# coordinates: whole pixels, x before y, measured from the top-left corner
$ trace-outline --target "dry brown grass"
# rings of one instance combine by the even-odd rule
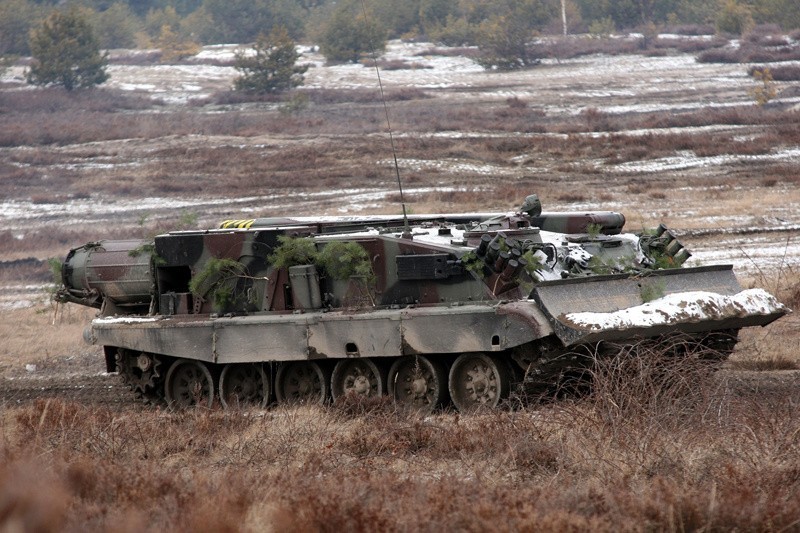
[[[533,52],[539,57],[545,57],[563,59],[573,58],[597,53],[611,55],[638,53],[643,50],[642,44],[639,40],[616,39],[568,38],[570,39],[559,39],[533,46]]]
[[[603,366],[590,396],[467,416],[446,412],[422,419],[396,411],[384,401],[319,408],[275,408],[262,412],[192,411],[178,414],[138,406],[89,406],[65,401],[56,390],[43,391],[39,404],[4,405],[0,413],[0,529],[33,530],[400,530],[794,530],[800,523],[800,375],[790,369],[800,362],[800,325],[797,312],[764,329],[748,330],[725,368],[711,376],[687,367],[671,370],[677,381],[658,382],[646,367],[632,377],[625,368]],[[526,193],[538,192],[547,210],[570,209],[576,204],[623,210],[632,229],[653,225],[655,215],[684,229],[707,228],[693,213],[715,216],[762,214],[799,202],[797,161],[753,163],[704,172],[624,173],[613,170],[618,163],[647,161],[691,151],[701,156],[759,154],[800,144],[800,114],[751,106],[672,112],[607,113],[591,107],[576,116],[547,113],[536,101],[513,97],[467,105],[413,88],[388,92],[400,159],[494,167],[503,172],[402,168],[404,185],[458,187],[452,191],[421,192],[409,198],[416,213],[515,209]],[[0,169],[3,198],[59,203],[73,197],[243,196],[290,188],[304,191],[393,184],[389,152],[377,90],[308,90],[309,107],[287,115],[274,98],[244,100],[226,93],[191,106],[173,106],[106,91],[76,94],[37,91],[0,91]],[[5,312],[0,328],[0,380],[26,374],[26,363],[51,376],[103,371],[100,350],[83,345],[80,336],[94,311],[67,305],[53,326],[54,309],[46,306]],[[178,220],[177,212],[150,224],[116,223],[106,227],[42,227],[0,231],[1,260],[63,256],[68,248],[95,239],[143,236]],[[797,310],[800,306],[798,274],[785,269],[779,280],[755,279]],[[729,130],[628,135],[631,129],[709,126],[738,126]],[[555,57],[575,57],[590,48],[564,40],[547,51]],[[640,42],[607,43],[610,53],[639,52]],[[29,274],[9,267],[2,281],[17,282]],[[471,132],[463,138],[435,135],[441,132]],[[656,46],[680,48],[680,43],[656,42]]]
[[[0,523],[44,530],[71,529],[285,530],[298,531],[516,530],[561,531],[733,530],[793,529],[800,518],[800,418],[797,382],[790,380],[755,389],[726,373],[711,374],[687,363],[656,367],[635,356],[622,365],[605,363],[597,370],[592,394],[584,398],[468,416],[444,413],[422,418],[395,410],[388,402],[343,401],[331,407],[278,407],[265,412],[200,410],[175,413],[140,408],[118,411],[44,399],[26,407],[6,408],[0,420],[0,477],[15,483],[0,483]]]
[[[750,279],[742,280],[743,285],[753,287],[763,287],[776,295],[779,300],[794,312],[764,328],[751,328],[740,332],[740,342],[729,363],[732,369],[751,371],[792,370],[800,368],[800,272],[790,256],[785,261],[778,273],[769,275],[762,273]]]
[[[387,399],[362,401],[347,397],[328,407],[273,407],[265,411],[203,409],[174,413],[131,403],[122,406],[84,405],[60,399],[56,390],[25,406],[4,405],[0,415],[0,527],[39,531],[84,530],[344,531],[473,530],[601,531],[792,530],[800,523],[800,372],[740,361],[759,361],[762,354],[800,359],[800,326],[784,319],[766,329],[747,332],[730,363],[715,373],[699,353],[676,360],[643,343],[616,359],[598,358],[589,394],[530,404],[513,399],[506,408],[493,412],[462,415],[447,411],[423,418],[395,409]],[[70,305],[53,327],[51,309],[7,312],[0,334],[7,340],[0,358],[5,376],[20,374],[23,364],[36,364],[40,372],[55,364],[63,376],[80,364],[66,356],[88,350],[79,345],[80,333],[93,311]],[[800,280],[788,270],[773,288],[788,305],[800,304]],[[102,365],[102,357],[95,353],[92,364]],[[80,367],[86,374],[102,370]]]
[[[251,102],[230,103],[235,109],[220,114],[204,105],[182,107],[166,106],[120,93],[99,91],[89,96],[71,96],[59,91],[35,91],[28,102],[7,91],[0,98],[0,130],[0,144],[11,147],[0,168],[9,179],[0,183],[0,188],[8,198],[28,198],[41,203],[99,194],[125,196],[250,195],[254,189],[291,187],[313,189],[371,185],[392,180],[392,169],[376,167],[375,161],[388,159],[388,140],[381,134],[385,127],[377,90],[308,90],[309,107],[287,116],[274,105],[255,105]],[[539,107],[512,97],[499,105],[455,106],[413,88],[388,93],[394,130],[407,133],[396,140],[401,158],[434,161],[458,159],[460,163],[479,165],[489,163],[520,177],[528,168],[549,171],[554,181],[567,182],[569,187],[590,187],[606,175],[601,190],[620,176],[609,176],[602,164],[645,161],[690,150],[703,157],[728,154],[764,155],[775,149],[800,143],[800,114],[748,106],[720,109],[711,108],[682,113],[648,112],[612,115],[591,107],[577,116],[549,116]],[[404,170],[410,184],[428,185],[446,178],[451,183],[486,187],[485,174],[442,170],[427,171]],[[646,128],[676,128],[711,124],[747,126],[748,131],[717,132],[711,135],[702,132],[626,135],[626,130]],[[425,134],[445,131],[485,132],[487,137],[431,138]],[[773,179],[797,181],[797,164],[785,163]],[[610,135],[584,135],[588,132],[606,132]],[[548,188],[547,179],[536,184]],[[130,112],[148,108],[146,113]],[[598,196],[590,191],[586,198]]]
[[[0,334],[5,341],[0,346],[0,377],[8,371],[16,372],[24,369],[26,364],[37,364],[40,369],[52,363],[57,358],[62,358],[77,354],[90,353],[99,354],[101,349],[86,345],[82,340],[82,333],[95,314],[95,310],[74,305],[62,305],[57,309],[48,302],[50,296],[43,291],[40,304],[33,307],[3,311],[4,320],[0,324]],[[98,372],[104,369],[98,368]]]
[[[717,37],[713,39],[701,39],[693,40],[681,39],[659,38],[653,42],[653,46],[657,49],[674,49],[682,53],[695,53],[714,48],[725,46],[729,41],[721,37]]]
[[[308,531],[375,530],[507,529],[628,531],[717,529],[730,530],[794,529],[800,521],[800,393],[798,372],[759,362],[763,353],[798,362],[800,328],[783,320],[764,330],[748,331],[727,369],[715,372],[697,357],[669,358],[645,344],[617,359],[598,358],[590,394],[530,405],[515,402],[501,411],[460,416],[447,411],[423,418],[396,410],[387,399],[367,401],[345,398],[330,407],[274,407],[266,411],[199,410],[173,413],[132,404],[120,407],[88,406],[48,397],[23,407],[4,406],[0,420],[0,508],[1,526],[46,531],[85,529],[272,530]],[[70,368],[64,356],[82,350],[76,343],[91,312],[71,305],[54,328],[50,312],[11,311],[0,335],[7,339],[0,361],[18,367],[31,362],[44,371],[53,363]],[[788,305],[800,304],[798,277],[786,274],[776,291]]]
[[[778,81],[796,81],[800,80],[800,66],[795,65],[773,66],[775,67],[757,66],[753,65],[748,69],[748,73],[751,77],[757,72],[762,72],[768,68],[773,80]]]
[[[27,406],[4,405],[0,421],[0,527],[44,531],[88,529],[130,530],[155,529],[238,531],[440,530],[454,528],[476,530],[540,530],[647,531],[794,529],[800,521],[800,373],[774,363],[800,360],[800,326],[784,319],[763,330],[748,331],[728,366],[716,372],[694,355],[675,360],[644,344],[619,359],[598,358],[589,395],[531,404],[513,402],[501,411],[461,416],[448,411],[421,418],[395,409],[387,399],[368,401],[346,398],[329,407],[274,407],[266,411],[195,410],[176,414],[131,403],[118,407],[79,404],[61,399],[56,391]],[[78,339],[93,311],[69,305],[53,327],[51,309],[8,311],[0,333],[6,340],[0,359],[4,376],[21,374],[25,363],[66,374],[80,364],[67,355],[86,351]],[[773,288],[788,305],[800,304],[800,280],[788,270]],[[102,357],[95,352],[92,364],[102,364]]]
[[[743,38],[742,45],[734,49],[722,49],[727,43],[723,42],[716,45],[721,47],[701,53],[698,57],[699,62],[734,62],[743,63],[789,61],[797,59],[800,54],[800,49],[797,44],[792,42],[792,38],[786,36],[780,26],[774,25],[760,25],[755,28]]]

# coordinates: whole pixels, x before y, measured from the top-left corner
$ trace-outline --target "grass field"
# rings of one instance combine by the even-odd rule
[[[295,531],[450,530],[585,530],[616,531],[759,530],[792,531],[800,525],[800,452],[797,378],[784,373],[708,372],[687,364],[653,373],[648,359],[631,380],[630,369],[605,367],[599,371],[591,397],[547,402],[535,408],[510,408],[495,412],[465,416],[447,412],[424,418],[396,411],[388,402],[345,401],[330,407],[276,407],[265,412],[204,410],[174,413],[140,407],[121,410],[43,398],[25,407],[5,407],[1,421],[0,512],[6,527],[28,530],[253,530]]]
[[[425,417],[398,411],[389,402],[346,399],[328,407],[278,406],[258,411],[193,410],[178,413],[137,403],[105,369],[101,351],[80,341],[94,311],[67,304],[56,311],[41,295],[51,276],[46,261],[90,240],[148,236],[167,229],[214,226],[224,219],[285,215],[396,213],[400,211],[383,111],[369,67],[314,65],[298,100],[245,98],[227,91],[233,72],[197,64],[191,84],[179,76],[187,69],[156,69],[151,65],[117,65],[109,86],[87,93],[33,90],[8,77],[0,87],[0,309],[0,529],[7,531],[163,530],[194,531],[498,531],[800,531],[800,317],[795,313],[763,329],[744,331],[731,359],[714,372],[690,359],[669,364],[656,352],[597,365],[589,394],[523,402],[516,396],[499,411],[463,415],[447,410]],[[385,66],[389,109],[409,208],[415,213],[514,210],[527,193],[539,193],[546,210],[613,210],[625,213],[630,231],[667,223],[695,253],[694,264],[733,262],[744,287],[766,287],[790,307],[800,310],[800,92],[791,80],[775,82],[779,97],[765,106],[754,105],[748,64],[695,62],[691,45],[681,41],[649,54],[610,52],[588,56],[564,45],[563,58],[520,73],[484,73],[458,50],[394,42]],[[136,79],[151,81],[160,92],[122,87]],[[198,95],[176,88],[199,84]]]

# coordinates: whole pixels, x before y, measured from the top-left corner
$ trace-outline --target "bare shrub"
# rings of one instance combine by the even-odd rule
[[[27,166],[20,166],[14,162],[6,161],[0,161],[0,174],[9,182],[13,183],[17,186],[23,187],[26,185],[35,183],[39,180],[40,176],[36,169],[31,168]],[[0,131],[0,146],[7,146],[6,142],[14,142],[10,139],[5,139]]]
[[[511,97],[506,99],[506,103],[509,108],[516,109],[522,109],[527,107],[527,103],[523,100],[517,97]]]
[[[511,138],[493,139],[488,139],[483,143],[487,150],[494,152],[504,152],[515,153],[524,152],[533,148],[533,144],[530,139],[528,139],[517,137],[509,137]]]
[[[303,90],[308,94],[310,101],[316,104],[322,104],[345,103],[350,102],[357,103],[380,102],[380,94],[377,90],[359,89],[352,90],[340,89],[307,89]]]
[[[791,271],[784,278],[784,283],[780,286],[776,290],[782,302],[790,308],[796,310],[794,311],[800,310],[800,276],[796,273]]]
[[[608,131],[610,128],[610,119],[609,115],[593,107],[590,107],[583,110],[581,113],[585,121],[589,131]]]
[[[800,59],[800,46],[792,49],[763,49],[743,50],[741,62],[747,63],[766,62],[772,62],[795,61]]]
[[[430,193],[431,197],[435,193],[435,201],[452,205],[474,205],[482,199],[485,195],[479,191],[473,191],[442,191],[434,193]]]
[[[437,47],[433,47],[421,51],[416,54],[418,56],[430,56],[435,55],[447,57],[456,57],[477,58],[480,54],[478,47],[449,47],[443,48]]]
[[[663,48],[649,48],[642,53],[647,57],[665,57],[668,55],[668,51]]]
[[[68,91],[55,87],[47,87],[24,92],[16,91],[6,91],[0,92],[0,108],[6,108],[16,114],[36,112],[52,113],[70,111],[93,112],[108,112],[118,110],[141,110],[153,107],[154,101],[148,98],[136,95],[126,91],[96,88],[88,91]]]
[[[533,47],[534,55],[538,57],[546,57],[560,59],[568,59],[593,54],[619,55],[636,53],[641,50],[639,43],[631,40],[606,38],[600,39],[576,38],[564,38],[538,44]]]
[[[797,170],[794,166],[786,164],[777,164],[765,168],[764,173],[766,175],[776,179],[782,183],[797,183],[798,179]]]
[[[565,193],[558,196],[557,199],[562,202],[571,203],[582,203],[587,201],[587,197],[585,195],[578,193]]]
[[[377,65],[381,70],[389,71],[394,70],[409,70],[428,69],[432,69],[432,66],[421,63],[398,59],[391,60],[387,60],[378,60]],[[362,63],[369,67],[374,67],[374,63],[371,61],[362,60]]]
[[[161,50],[149,49],[151,50],[127,50],[122,53],[115,53],[113,52],[109,54],[109,64],[120,65],[150,65],[159,64],[161,60],[162,54]]]
[[[696,60],[701,63],[737,63],[741,62],[739,51],[734,49],[714,48],[712,49],[703,51],[697,56]]]
[[[778,81],[800,81],[800,66],[790,65],[782,66],[769,67],[770,72],[773,80]],[[763,66],[755,66],[755,65],[748,68],[748,73],[752,78],[756,72],[763,72],[767,67]]]
[[[722,47],[726,44],[726,39],[719,37],[707,40],[706,39],[700,40],[678,40],[675,42],[669,43],[681,53],[695,53],[710,49]]]
[[[362,421],[346,436],[337,442],[337,448],[343,453],[360,458],[393,456],[394,457],[410,457],[429,449],[432,444],[431,439],[437,428],[418,419],[379,418],[374,416],[369,416]]]
[[[251,103],[255,102],[262,103],[270,103],[281,102],[286,98],[285,95],[273,92],[262,93],[243,91],[228,90],[215,93],[211,98],[214,103],[218,105],[235,105],[245,103]]]
[[[610,357],[601,353],[595,354],[592,364],[592,404],[605,410],[613,410],[624,416],[674,406],[692,406],[705,398],[706,388],[713,385],[713,374],[717,367],[714,363],[727,357],[727,353],[705,345],[705,339],[681,335],[671,335],[643,341],[633,344],[605,347],[610,353]]]
[[[774,113],[753,109],[753,105],[720,109],[708,108],[680,114],[655,113],[642,117],[641,127],[659,128],[701,126],[712,124],[728,124],[732,125],[755,124],[764,124],[779,123],[787,119],[784,113]]]
[[[781,46],[786,46],[790,44],[784,35],[783,29],[778,24],[761,24],[756,26],[744,36],[744,40],[759,46],[770,46],[774,47]]]
[[[54,204],[63,203],[67,199],[56,195],[42,195],[36,194],[31,196],[31,201],[34,205],[49,204]]]
[[[519,207],[525,194],[536,192],[543,195],[548,193],[549,186],[539,181],[528,178],[523,178],[517,181],[500,183],[495,186],[492,197],[505,202],[513,207]]]
[[[646,192],[650,190],[651,185],[646,183],[636,182],[638,183],[632,183],[627,186],[626,192],[630,194],[641,194]]]
[[[380,91],[365,89],[330,89],[302,88],[299,93],[307,96],[310,102],[319,105],[324,105],[344,103],[376,103],[381,101]],[[214,103],[222,105],[235,105],[245,103],[279,103],[287,100],[286,95],[270,93],[264,94],[244,94],[239,91],[220,91],[211,98]],[[406,100],[429,97],[423,90],[415,88],[403,88],[395,90],[386,90],[385,95],[387,101],[398,100]]]
[[[0,261],[0,280],[21,281],[30,283],[35,282],[44,283],[53,281],[53,276],[51,270],[46,262],[33,257],[27,257],[27,258],[4,261]],[[3,240],[3,234],[0,234],[0,244]],[[14,248],[8,247],[7,250]]]
[[[423,90],[417,88],[408,87],[385,92],[386,101],[405,101],[432,98],[429,94]]]
[[[681,35],[694,36],[713,35],[717,32],[713,26],[705,24],[685,24],[687,25],[667,26],[664,31],[667,33],[671,33]]]
[[[332,405],[332,409],[347,416],[366,416],[387,415],[397,413],[392,399],[386,395],[380,396],[366,396],[354,393],[349,393],[337,399]]]
[[[226,67],[233,67],[235,64],[235,59],[232,58],[206,57],[189,56],[181,59],[179,64],[193,64]]]
[[[745,44],[737,48],[717,48],[701,52],[697,57],[697,61],[703,63],[745,63],[772,62],[791,61],[800,59],[800,47],[785,47],[781,48],[773,47],[764,47],[752,44]]]
[[[28,517],[57,517],[59,528],[112,529],[123,522],[130,527],[188,528],[227,531],[273,527],[308,530],[415,530],[459,528],[523,530],[534,522],[540,530],[689,529],[756,529],[767,520],[777,528],[790,528],[800,514],[795,496],[800,489],[797,390],[790,385],[749,389],[747,384],[720,378],[692,365],[701,362],[698,352],[660,354],[651,346],[639,346],[614,359],[597,354],[590,395],[545,405],[464,416],[447,412],[423,417],[398,411],[384,400],[347,399],[331,407],[279,407],[266,412],[201,410],[172,414],[154,411],[91,408],[55,400],[10,409],[2,422],[4,441],[0,475],[13,475],[14,483],[0,484],[3,505],[12,492],[37,501]],[[44,477],[48,486],[24,481]]]
[[[77,229],[68,227],[56,227],[44,229],[33,229],[25,231],[24,235],[20,235],[16,232],[8,231],[0,232],[0,245],[7,254],[14,254],[12,259],[8,259],[2,263],[7,268],[6,272],[0,275],[7,279],[42,281],[49,281],[50,277],[46,276],[46,269],[41,259],[36,258],[36,262],[30,262],[26,257],[46,257],[64,254],[68,248],[96,237],[96,230],[89,227]],[[110,238],[125,238],[130,236],[130,231],[120,228],[115,228],[103,233]]]

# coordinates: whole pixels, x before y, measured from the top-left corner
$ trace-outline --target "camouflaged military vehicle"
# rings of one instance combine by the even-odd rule
[[[459,410],[498,405],[518,384],[533,379],[554,380],[584,352],[608,353],[615,344],[680,334],[724,357],[733,349],[739,328],[768,324],[789,311],[772,296],[761,289],[742,290],[729,266],[680,267],[690,254],[665,226],[646,234],[623,233],[624,216],[615,212],[543,213],[538,199],[532,194],[517,213],[495,214],[285,218],[226,221],[218,229],[170,232],[149,240],[102,240],[71,250],[63,264],[63,284],[57,299],[100,309],[85,335],[88,342],[103,346],[108,371],[116,371],[139,397],[176,406],[213,405],[216,399],[224,406],[265,406],[274,401],[323,402],[350,394],[391,395],[398,404],[426,411],[451,402]]]

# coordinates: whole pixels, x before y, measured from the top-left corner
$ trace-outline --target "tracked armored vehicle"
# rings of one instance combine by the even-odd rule
[[[89,343],[103,346],[108,371],[116,371],[138,397],[179,407],[192,405],[265,406],[274,401],[323,402],[350,394],[391,395],[398,404],[428,411],[451,401],[458,410],[497,405],[516,387],[527,382],[554,382],[586,352],[605,353],[603,347],[679,334],[723,358],[734,348],[739,328],[769,324],[789,311],[770,294],[760,289],[742,290],[729,265],[682,268],[690,254],[664,225],[646,234],[623,233],[624,216],[616,212],[543,213],[537,197],[531,194],[517,213],[495,214],[282,218],[227,221],[214,230],[170,232],[148,240],[95,241],[70,251],[63,264],[63,285],[56,298],[100,309],[85,335]]]

